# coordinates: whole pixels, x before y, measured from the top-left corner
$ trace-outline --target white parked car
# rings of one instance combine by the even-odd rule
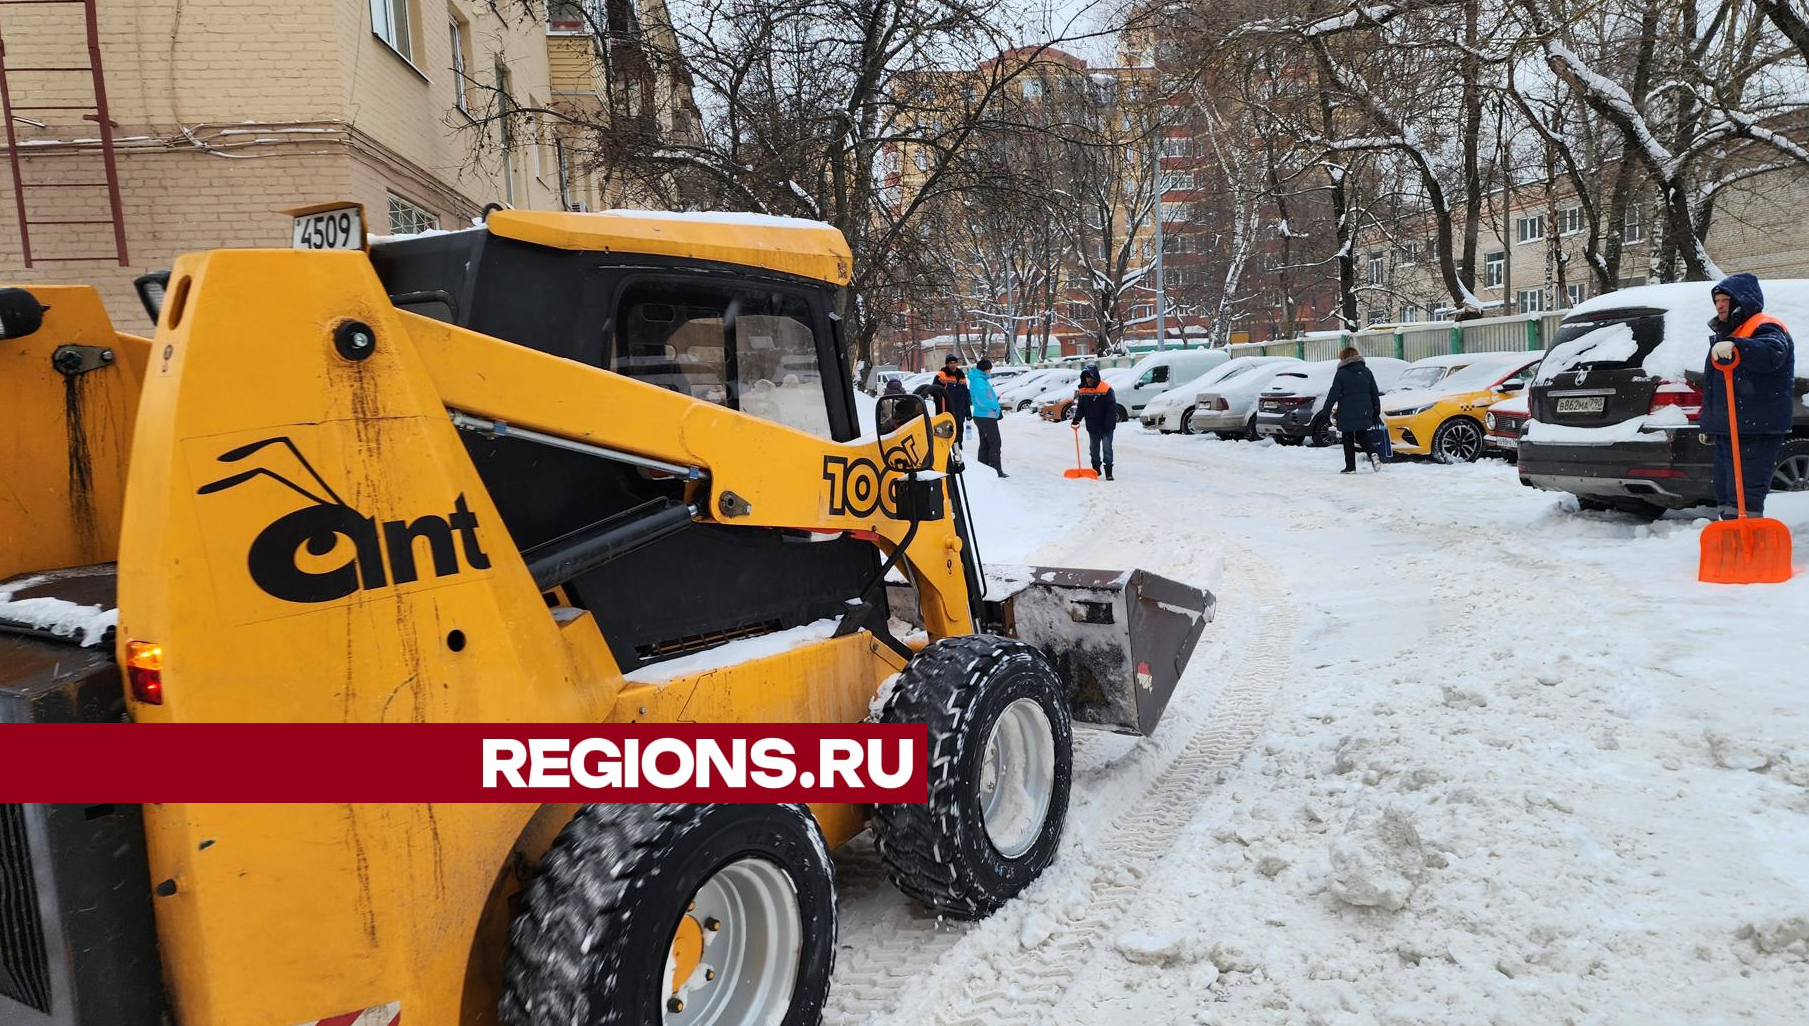
[[[1192,419],[1198,395],[1221,382],[1229,381],[1254,371],[1258,367],[1276,363],[1299,362],[1294,357],[1266,356],[1247,356],[1231,358],[1199,376],[1175,386],[1159,395],[1145,406],[1140,418],[1143,427],[1165,433],[1195,433]]]
[[[1126,387],[1114,386],[1119,403],[1131,417],[1138,417],[1150,402],[1180,382],[1197,378],[1212,368],[1229,362],[1230,353],[1223,349],[1191,349],[1167,350],[1146,355],[1133,366]]]
[[[1034,377],[1028,377],[1021,383],[1015,383],[1008,389],[1000,393],[1002,407],[1017,410],[1034,410],[1045,394],[1058,389],[1072,390],[1078,386],[1080,370],[1063,368],[1036,372]]]
[[[1212,432],[1226,439],[1256,439],[1256,406],[1259,393],[1279,374],[1287,370],[1305,366],[1305,362],[1287,356],[1262,365],[1229,381],[1224,381],[1204,389],[1196,396],[1194,411],[1189,424],[1191,433]]]
[[[1436,355],[1412,361],[1390,390],[1399,392],[1432,390],[1444,379],[1476,362],[1478,353]]]

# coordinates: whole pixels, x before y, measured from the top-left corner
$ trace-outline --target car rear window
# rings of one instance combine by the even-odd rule
[[[1554,375],[1583,365],[1605,369],[1627,369],[1639,367],[1644,360],[1664,339],[1664,317],[1662,311],[1648,308],[1599,311],[1588,315],[1586,319],[1568,319],[1560,325],[1540,374],[1540,381],[1550,380]],[[1631,334],[1631,347],[1627,343],[1629,330]]]

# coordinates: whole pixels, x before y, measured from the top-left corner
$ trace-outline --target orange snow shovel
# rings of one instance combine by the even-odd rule
[[[1699,577],[1701,582],[1729,584],[1780,583],[1791,579],[1792,541],[1788,526],[1775,519],[1748,516],[1745,501],[1743,471],[1735,405],[1733,370],[1741,363],[1738,350],[1730,362],[1714,364],[1722,371],[1726,390],[1731,444],[1739,518],[1711,523],[1702,532]]]
[[[1098,471],[1082,466],[1081,453],[1079,443],[1079,424],[1075,423],[1073,427],[1076,452],[1076,468],[1064,470],[1064,477],[1070,479],[1092,479],[1097,480],[1100,476]]]

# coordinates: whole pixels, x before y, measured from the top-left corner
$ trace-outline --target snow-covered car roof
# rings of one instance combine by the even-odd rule
[[[1202,395],[1212,395],[1227,399],[1253,396],[1260,392],[1280,373],[1302,365],[1301,361],[1295,360],[1291,364],[1283,362],[1270,366],[1260,366],[1229,381],[1222,381],[1201,392]]]
[[[1565,318],[1563,324],[1600,319],[1603,313],[1636,309],[1661,310],[1664,320],[1664,338],[1641,362],[1647,373],[1666,378],[1681,378],[1685,372],[1700,371],[1705,360],[1709,339],[1707,324],[1714,315],[1711,282],[1689,282],[1641,286],[1604,293],[1576,305]],[[1809,279],[1761,279],[1766,312],[1784,321],[1786,325],[1809,326]],[[1797,377],[1809,377],[1809,347],[1797,346]],[[1582,361],[1566,359],[1567,366]],[[1800,327],[1793,335],[1809,329]]]
[[[1306,395],[1322,395],[1328,392],[1340,361],[1326,360],[1307,363],[1300,367],[1286,368],[1279,372],[1264,389],[1264,393]],[[1408,362],[1388,357],[1366,357],[1365,362],[1370,368],[1381,391],[1387,391],[1409,366]]]

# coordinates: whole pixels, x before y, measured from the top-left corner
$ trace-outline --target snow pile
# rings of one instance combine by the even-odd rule
[[[1667,429],[1695,430],[1697,426],[1678,406],[1665,406],[1652,413],[1613,424],[1597,427],[1581,427],[1549,424],[1533,419],[1528,420],[1524,436],[1526,441],[1565,444],[1609,444],[1628,441],[1668,441]]]
[[[832,637],[839,622],[838,618],[825,618],[811,623],[754,637],[727,642],[709,649],[637,669],[623,675],[629,683],[656,684],[687,676],[782,654]]]
[[[95,605],[84,605],[53,597],[15,598],[19,593],[46,581],[45,574],[16,579],[0,590],[0,621],[74,640],[83,647],[97,646],[117,624],[118,610]]]

